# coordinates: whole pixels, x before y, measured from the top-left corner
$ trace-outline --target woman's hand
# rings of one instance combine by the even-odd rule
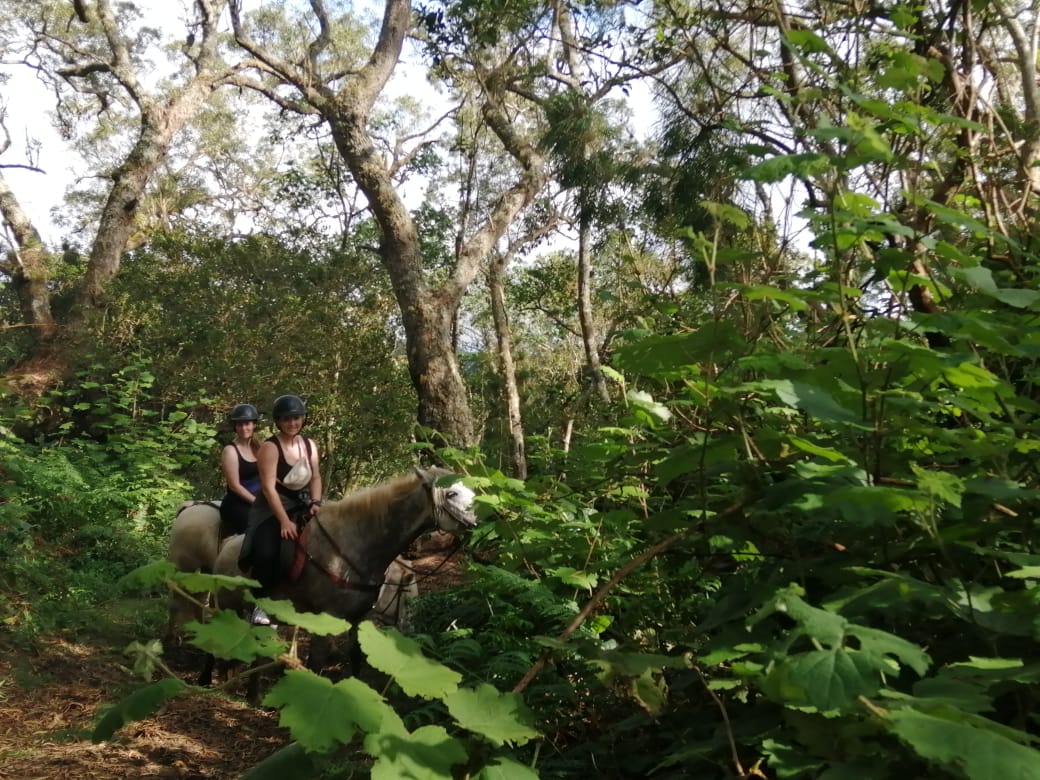
[[[282,523],[280,520],[280,535],[282,539],[291,540],[296,540],[298,536],[297,528],[291,521],[287,523]]]

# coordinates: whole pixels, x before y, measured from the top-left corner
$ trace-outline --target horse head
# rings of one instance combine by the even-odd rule
[[[421,481],[429,496],[433,506],[434,519],[438,528],[457,536],[465,529],[477,526],[477,518],[473,508],[475,493],[459,481],[457,476],[445,469],[433,468],[426,470],[416,468],[415,472]],[[446,477],[456,477],[450,484],[436,484]]]

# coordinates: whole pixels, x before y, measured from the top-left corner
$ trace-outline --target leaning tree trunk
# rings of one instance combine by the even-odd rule
[[[48,285],[47,253],[39,233],[26,213],[4,177],[0,174],[0,214],[11,230],[17,248],[12,252],[8,262],[4,262],[2,267],[9,273],[21,307],[24,322],[35,330],[39,342],[46,342],[52,338],[56,330],[50,303],[50,293]]]
[[[122,257],[133,231],[140,204],[148,184],[165,160],[175,138],[201,109],[209,97],[221,84],[221,75],[210,73],[195,80],[173,99],[162,105],[142,106],[141,131],[133,150],[112,175],[113,184],[99,220],[98,231],[91,249],[88,267],[79,296],[80,314],[83,318],[97,308],[108,285],[118,272]]]

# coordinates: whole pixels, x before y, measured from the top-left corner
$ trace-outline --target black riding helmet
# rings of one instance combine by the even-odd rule
[[[287,417],[301,416],[306,418],[307,412],[306,405],[300,397],[293,395],[283,395],[275,399],[272,409],[272,415],[275,421]]]
[[[229,414],[229,419],[232,423],[245,422],[257,422],[259,419],[259,414],[257,409],[253,404],[243,403],[235,406]]]

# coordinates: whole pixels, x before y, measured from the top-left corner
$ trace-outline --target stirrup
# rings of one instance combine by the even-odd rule
[[[269,626],[273,624],[267,613],[260,607],[257,606],[253,610],[250,622],[253,625]]]

